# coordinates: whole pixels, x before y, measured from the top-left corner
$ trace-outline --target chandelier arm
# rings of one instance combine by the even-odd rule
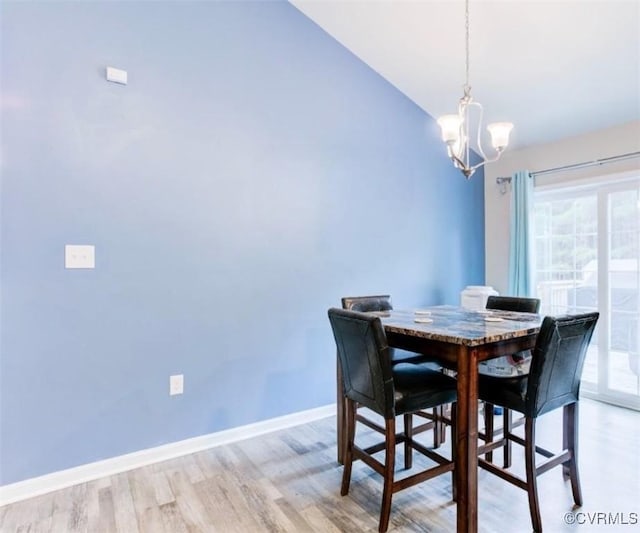
[[[469,126],[469,121],[471,117],[470,110],[470,105],[465,106],[464,127],[464,140],[465,138],[464,147],[464,154],[465,168],[468,168],[470,161],[470,149]]]
[[[497,150],[496,152],[496,156],[492,158],[487,158],[477,165],[476,164],[476,168],[482,165],[495,162],[496,161],[500,158],[503,152],[503,150]]]
[[[460,169],[464,170],[468,169],[468,165],[463,161],[459,158],[452,152],[450,156],[450,157],[454,162],[454,166],[456,166]]]
[[[483,148],[482,139],[482,130],[484,109],[480,102],[470,101],[467,106],[476,106],[479,110],[479,115],[476,134],[476,143],[478,151],[478,155],[480,155],[483,161],[475,166],[468,167],[473,170],[478,168],[486,163],[491,163],[496,161],[501,157],[502,150],[496,149],[496,154],[492,159],[487,155]],[[468,157],[466,161],[471,161]],[[467,120],[467,128],[469,124]]]
[[[483,121],[483,115],[484,111],[482,105],[478,103],[475,103],[479,109],[479,118],[477,126],[476,136],[476,140],[479,154],[482,158],[482,159],[486,161],[487,157],[483,149],[482,144],[481,137]]]
[[[458,113],[461,119],[460,124],[460,146],[458,154],[458,160],[462,166],[461,168],[468,169],[470,161],[470,149],[469,126],[471,116],[469,107],[477,105],[473,100],[470,94],[470,87],[465,85],[464,94],[459,103]]]
[[[469,168],[470,171],[473,172],[482,166],[483,166],[490,161],[484,161],[484,160],[479,163]]]
[[[487,158],[475,165],[469,168],[470,171],[473,172],[482,166],[486,164],[495,162],[496,161],[501,157],[503,150],[497,150],[497,155],[493,158]]]

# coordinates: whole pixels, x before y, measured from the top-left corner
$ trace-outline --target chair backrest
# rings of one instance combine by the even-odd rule
[[[371,409],[386,418],[394,416],[394,390],[390,356],[385,333],[380,318],[360,312],[335,308],[330,308],[328,314],[333,332],[342,369],[343,386],[344,394],[351,399]]]
[[[545,317],[536,341],[529,374],[525,403],[525,415],[535,417],[562,406],[578,401],[581,376],[588,347],[599,316],[598,312],[558,317]]]
[[[375,295],[373,296],[343,297],[342,300],[342,308],[360,312],[381,311],[387,311],[393,309],[390,295]]]
[[[539,312],[540,304],[540,299],[534,298],[503,296],[498,296],[492,295],[488,297],[486,304],[486,309],[491,309],[518,312],[537,313]],[[512,355],[513,357],[520,360],[530,357],[530,350],[524,350]]]
[[[517,312],[538,313],[540,308],[540,300],[536,298],[513,297],[507,296],[495,296],[493,295],[488,297],[486,304],[486,309],[492,309]]]

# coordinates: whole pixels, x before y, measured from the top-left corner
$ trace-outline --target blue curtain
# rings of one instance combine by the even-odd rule
[[[513,296],[532,296],[533,291],[532,270],[532,253],[531,220],[533,196],[533,179],[528,171],[518,171],[512,177],[512,190],[510,219],[509,276],[509,294]]]

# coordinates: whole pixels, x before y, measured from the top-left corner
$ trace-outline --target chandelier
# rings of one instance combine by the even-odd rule
[[[487,157],[483,149],[481,139],[482,128],[483,108],[481,104],[472,99],[469,78],[469,0],[465,0],[465,23],[466,79],[463,89],[464,93],[459,102],[458,113],[440,117],[437,121],[442,131],[442,139],[447,145],[447,152],[455,167],[461,170],[467,180],[472,176],[476,169],[485,164],[497,161],[508,144],[510,131],[513,127],[512,123],[504,122],[492,123],[487,126],[491,139],[491,144],[497,154],[492,158]],[[482,159],[474,165],[471,161],[471,152],[472,148]],[[473,146],[471,139],[472,132],[471,123],[474,119],[476,136]]]

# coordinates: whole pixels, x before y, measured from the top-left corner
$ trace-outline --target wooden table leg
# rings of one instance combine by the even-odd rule
[[[458,410],[456,444],[457,520],[457,533],[477,533],[477,499],[478,459],[477,455],[478,435],[477,378],[478,370],[476,349],[460,346],[458,355],[457,372],[457,406]]]
[[[339,356],[336,359],[336,385],[337,399],[336,403],[337,407],[337,425],[336,429],[337,439],[337,460],[339,464],[343,464],[343,459],[346,448],[346,433],[345,429],[346,417],[345,411],[346,407],[344,398],[342,380],[342,371]]]

